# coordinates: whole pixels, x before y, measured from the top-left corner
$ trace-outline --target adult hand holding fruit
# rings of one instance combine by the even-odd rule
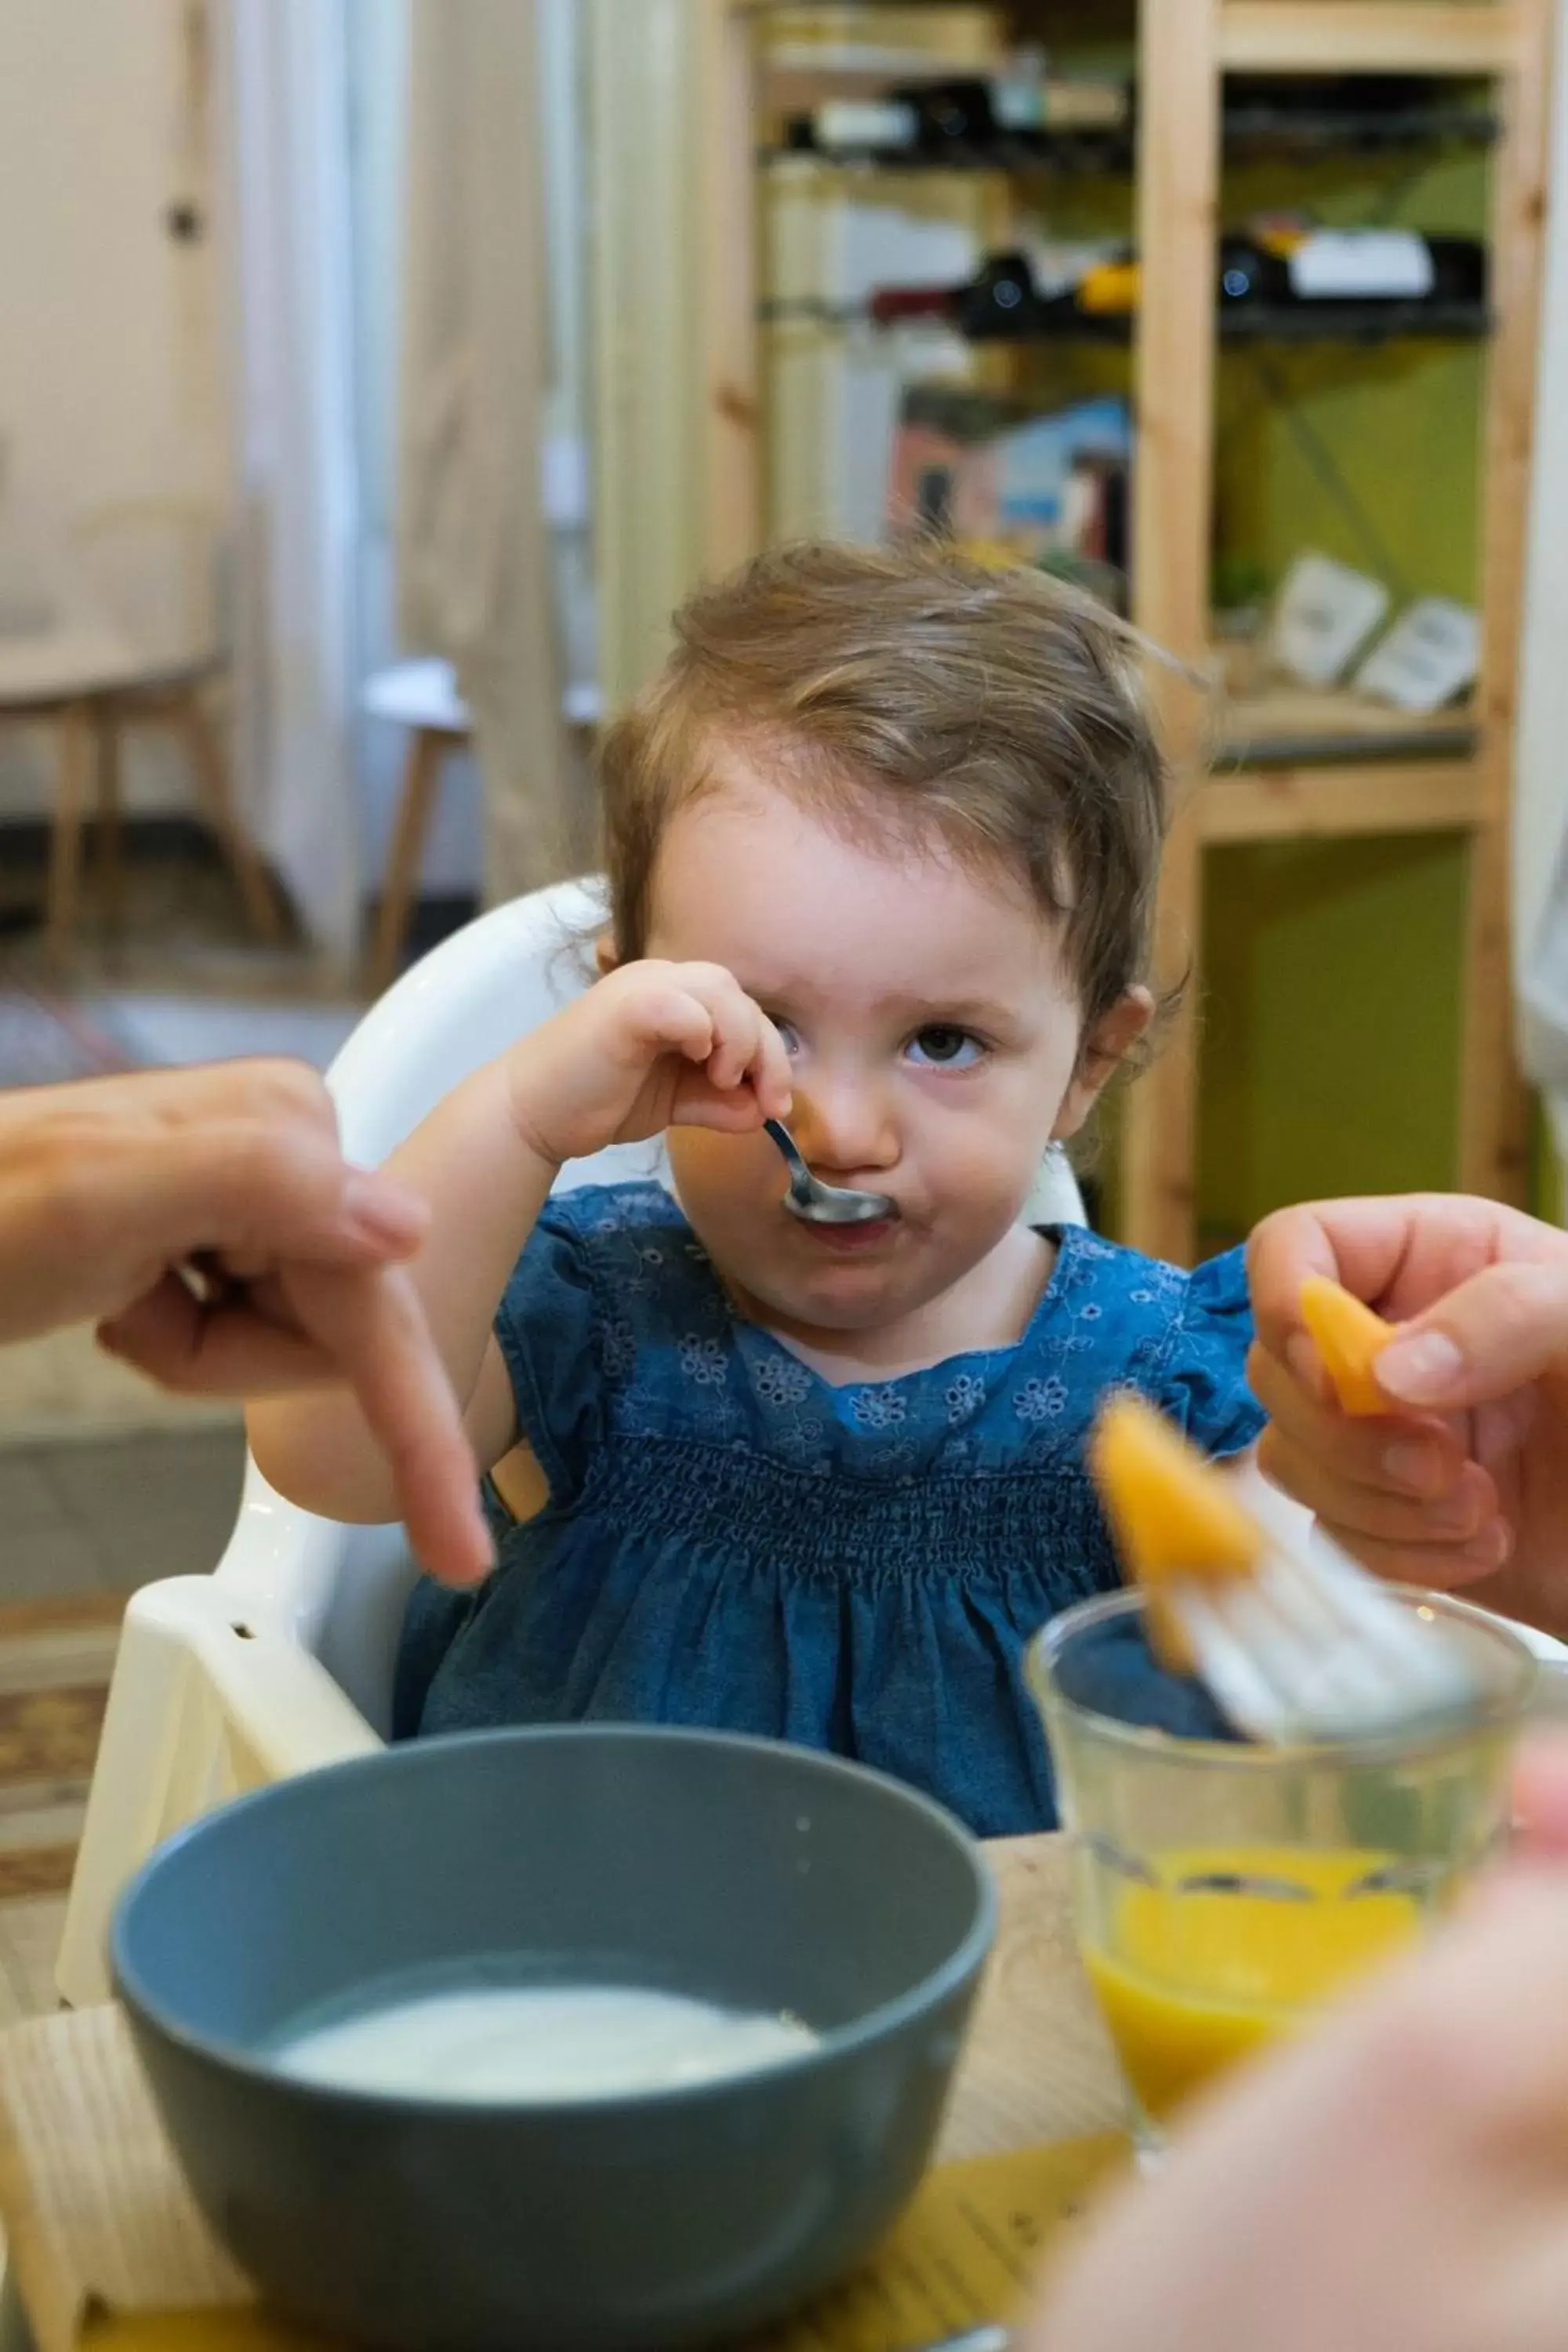
[[[1271,1419],[1259,1453],[1263,1467],[1374,1571],[1395,1580],[1452,1590],[1559,1635],[1568,1633],[1568,1234],[1491,1201],[1422,1193],[1311,1204],[1278,1213],[1258,1227],[1248,1249],[1248,1272],[1258,1330],[1248,1379]],[[1381,1414],[1344,1409],[1302,1312],[1302,1287],[1312,1276],[1329,1277],[1398,1328],[1370,1366],[1386,1408]]]

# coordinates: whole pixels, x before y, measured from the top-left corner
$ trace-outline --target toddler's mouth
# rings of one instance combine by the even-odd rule
[[[799,1231],[836,1254],[851,1255],[866,1251],[887,1240],[900,1223],[897,1210],[891,1215],[853,1224],[833,1224],[797,1220]]]

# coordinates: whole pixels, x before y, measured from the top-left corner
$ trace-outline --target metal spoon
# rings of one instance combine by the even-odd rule
[[[814,1175],[785,1127],[776,1119],[767,1119],[764,1129],[783,1155],[790,1172],[784,1206],[802,1221],[835,1224],[869,1223],[895,1214],[895,1203],[884,1194],[827,1185]]]

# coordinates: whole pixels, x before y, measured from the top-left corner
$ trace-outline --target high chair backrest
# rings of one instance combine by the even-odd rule
[[[344,1045],[328,1075],[346,1155],[367,1166],[382,1160],[460,1080],[546,1019],[589,982],[605,901],[595,884],[573,881],[514,900],[477,919],[420,961],[371,1008]],[[313,1651],[378,1731],[388,1729],[391,1678],[403,1604],[414,1573],[400,1527],[351,1528],[323,1520],[283,1500],[249,1463],[238,1523],[217,1571],[236,1613],[256,1611]],[[654,1145],[615,1149],[568,1168],[561,1187],[659,1175],[664,1156]]]
[[[594,942],[605,911],[600,886],[592,881],[558,884],[484,914],[417,963],[365,1014],[328,1073],[346,1154],[364,1165],[382,1160],[460,1080],[547,1018],[592,981]],[[388,1729],[392,1674],[404,1601],[414,1573],[400,1528],[346,1528],[300,1510],[276,1494],[250,1463],[239,1518],[217,1573],[235,1615],[252,1610],[314,1652],[378,1732]],[[658,1147],[621,1147],[569,1166],[560,1187],[660,1176],[666,1164]],[[1066,1160],[1051,1154],[1026,1213],[1037,1222],[1082,1223],[1084,1210]]]

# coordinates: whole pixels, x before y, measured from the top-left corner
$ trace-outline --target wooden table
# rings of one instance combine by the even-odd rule
[[[118,2010],[107,2007],[33,2021],[0,2039],[0,2207],[33,2340],[42,2352],[71,2352],[85,2313],[99,2305],[120,2317],[92,2332],[97,2352],[147,2352],[180,2338],[187,2352],[275,2352],[279,2337],[238,2309],[217,2324],[195,2315],[243,2304],[247,2290],[198,2216],[172,2157]],[[1068,1853],[1062,1839],[1046,1836],[998,1843],[987,1849],[1001,1898],[998,1938],[938,2150],[940,2161],[1002,2155],[1047,2143],[1093,2141],[1081,2168],[1086,2179],[1107,2163],[1105,2135],[1120,2132],[1123,2115],[1114,2061],[1075,1950],[1068,1915]],[[136,2314],[192,2311],[190,2322],[137,2326]],[[1062,2180],[1069,2189],[1077,2174],[1064,2149]],[[17,2334],[0,2329],[0,2352],[8,2352]]]
[[[938,2151],[939,2161],[982,2155],[1122,2129],[1126,2115],[1114,2054],[1078,1955],[1069,1918],[1068,1852],[1065,1838],[1050,1835],[994,1842],[985,1848],[997,1885],[1000,1912],[997,1939]]]

